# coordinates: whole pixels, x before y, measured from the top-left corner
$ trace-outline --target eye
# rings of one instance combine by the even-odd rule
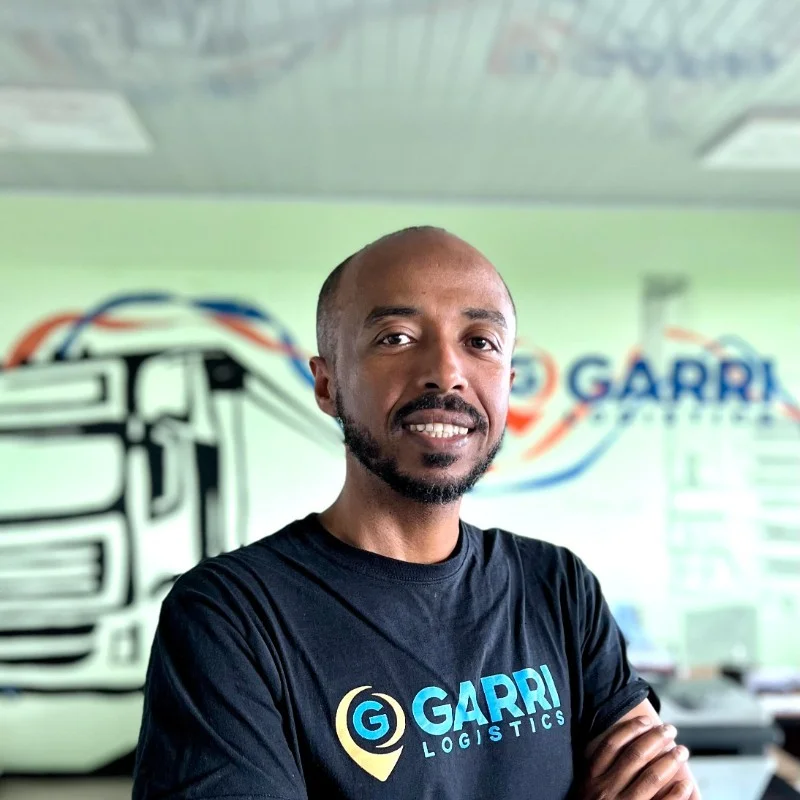
[[[468,341],[473,348],[482,351],[486,351],[497,350],[497,348],[492,341],[485,337],[481,336],[472,336]]]
[[[379,340],[379,344],[394,347],[400,346],[408,344],[412,341],[410,335],[403,333],[393,333],[385,336]]]

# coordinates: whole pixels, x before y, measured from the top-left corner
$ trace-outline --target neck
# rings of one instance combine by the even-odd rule
[[[383,556],[413,563],[432,564],[446,560],[457,546],[459,533],[460,501],[445,505],[419,503],[399,495],[360,465],[352,465],[348,457],[347,475],[343,489],[336,501],[320,515],[321,522],[331,534],[348,544]]]

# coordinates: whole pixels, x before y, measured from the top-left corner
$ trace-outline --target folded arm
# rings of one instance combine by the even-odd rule
[[[700,794],[687,762],[689,751],[673,742],[676,732],[673,726],[664,725],[652,704],[647,699],[626,714],[606,732],[592,740],[586,749],[577,796],[578,800],[667,800],[700,800]]]

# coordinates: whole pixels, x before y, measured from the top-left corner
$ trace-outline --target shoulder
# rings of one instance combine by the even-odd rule
[[[269,601],[270,587],[274,588],[286,572],[285,563],[286,554],[291,548],[304,521],[296,521],[275,533],[237,549],[207,558],[176,578],[162,606],[168,613],[180,609],[185,613],[190,612],[201,614],[205,612],[233,619],[252,616],[254,607],[262,607]]]
[[[521,535],[499,528],[480,529],[474,526],[467,527],[481,557],[489,564],[493,562],[504,562],[515,566],[520,570],[527,581],[535,581],[559,592],[565,591],[571,595],[583,595],[594,577],[581,559],[567,547],[534,537]]]
[[[582,562],[569,548],[538,538],[517,534],[498,527],[483,529],[467,524],[467,529],[480,550],[487,554],[497,554],[505,558],[519,559],[526,566],[539,571],[570,571],[583,568]]]

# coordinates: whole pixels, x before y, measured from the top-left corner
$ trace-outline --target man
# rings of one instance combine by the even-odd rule
[[[201,564],[180,579],[164,604],[148,675],[134,789],[135,800],[249,798],[496,800],[609,800],[697,800],[683,748],[673,746],[674,729],[664,729],[648,697],[649,687],[629,668],[624,643],[591,572],[568,550],[496,530],[481,531],[460,520],[460,499],[488,469],[502,442],[512,382],[516,316],[509,292],[494,268],[476,249],[442,230],[419,227],[384,237],[347,260],[330,275],[320,293],[317,321],[319,355],[311,360],[318,406],[341,423],[346,444],[346,480],[334,505],[252,545]]]

